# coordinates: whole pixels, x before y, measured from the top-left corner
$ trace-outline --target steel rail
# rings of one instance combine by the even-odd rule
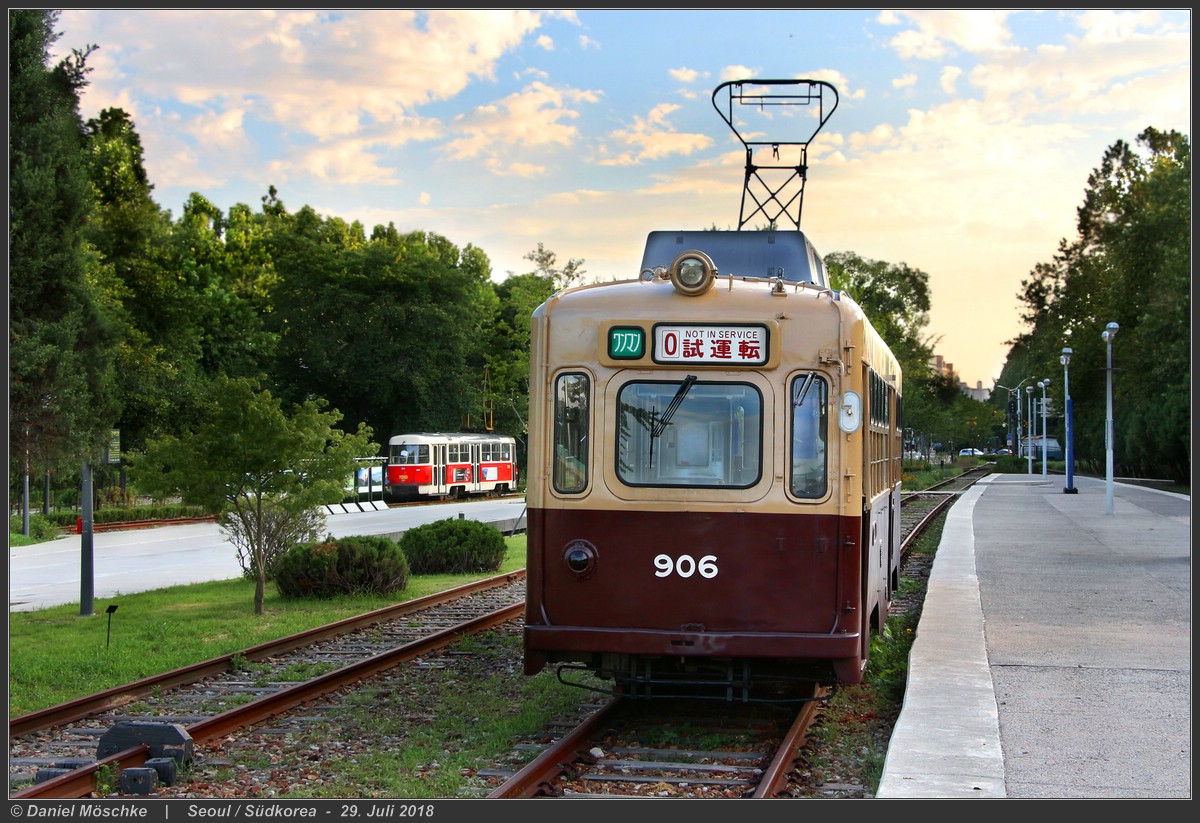
[[[819,712],[820,701],[815,699],[803,704],[795,719],[781,743],[771,763],[765,771],[751,799],[773,799],[787,783],[787,775],[795,761],[797,749],[805,743],[807,734]],[[817,697],[817,689],[814,689],[814,697]]]
[[[486,797],[493,799],[533,798],[545,793],[550,786],[550,781],[562,771],[563,764],[576,761],[575,749],[593,736],[622,703],[622,698],[616,698],[603,706],[570,732],[549,746],[533,760],[515,773]]]

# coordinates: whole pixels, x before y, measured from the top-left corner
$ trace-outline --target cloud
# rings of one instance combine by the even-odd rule
[[[379,157],[371,151],[371,142],[344,140],[331,145],[318,146],[296,152],[284,160],[279,160],[268,163],[267,168],[271,173],[271,179],[285,182],[300,177],[311,177],[320,182],[346,186],[370,184],[388,186],[400,183],[395,170],[381,163]]]
[[[629,128],[616,130],[609,134],[608,140],[624,148],[613,151],[604,144],[599,148],[596,160],[600,165],[634,165],[649,160],[656,160],[673,155],[690,155],[713,144],[713,139],[707,135],[678,133],[669,122],[669,116],[678,110],[680,106],[673,104],[660,104],[653,108],[645,118],[637,117]]]
[[[939,79],[939,83],[942,91],[948,94],[954,94],[956,90],[956,84],[958,79],[962,74],[962,69],[955,66],[947,66],[942,69]]]
[[[1006,24],[1008,19],[1014,12],[1002,10],[921,10],[917,11],[884,11],[875,19],[885,25],[897,25],[914,24],[916,28],[908,28],[893,37],[890,44],[900,57],[928,60],[938,60],[944,58],[954,49],[971,53],[993,53],[1016,50],[1011,41],[1012,35]]]
[[[495,173],[519,173],[527,176],[544,167],[522,162],[509,168],[502,158],[523,149],[571,146],[578,138],[578,129],[568,122],[580,116],[574,104],[598,102],[602,95],[597,91],[555,87],[538,80],[518,92],[457,117],[451,122],[452,130],[460,136],[448,142],[442,149],[450,160],[464,160],[481,157],[487,158],[487,167]]]
[[[756,78],[759,74],[759,70],[747,67],[743,65],[730,65],[722,69],[719,74],[721,81],[725,82],[750,78]]]
[[[101,44],[118,43],[110,60],[103,44],[92,62],[96,66],[86,98],[90,111],[109,104],[128,76],[138,76],[137,91],[130,106],[144,117],[158,101],[178,100],[218,118],[234,107],[244,110],[244,117],[277,123],[321,141],[333,141],[378,124],[400,129],[415,125],[422,133],[427,127],[411,115],[417,106],[455,96],[475,78],[492,79],[497,60],[542,25],[543,13],[531,11],[434,10],[425,12],[394,10],[345,13],[334,11],[139,10],[63,12],[62,23],[85,29]]]

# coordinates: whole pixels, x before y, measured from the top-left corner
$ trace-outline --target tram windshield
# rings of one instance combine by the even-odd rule
[[[389,464],[394,465],[421,465],[430,463],[429,448],[428,444],[390,444],[389,449]]]
[[[622,387],[618,400],[617,476],[625,483],[634,486],[663,486],[747,488],[757,483],[760,475],[762,431],[762,396],[756,387],[743,383],[703,383],[691,374],[676,381],[631,382]]]

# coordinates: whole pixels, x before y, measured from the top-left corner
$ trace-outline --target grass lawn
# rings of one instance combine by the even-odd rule
[[[11,718],[173,669],[240,651],[252,646],[399,602],[405,602],[490,576],[525,568],[525,535],[507,536],[508,553],[498,572],[484,574],[411,576],[405,591],[386,597],[348,597],[329,600],[284,598],[268,583],[262,616],[253,614],[254,582],[242,579],[178,586],[143,593],[122,595],[120,611],[111,617],[111,635],[103,603],[97,602],[95,616],[80,617],[78,603],[29,612],[9,612],[9,708]]]

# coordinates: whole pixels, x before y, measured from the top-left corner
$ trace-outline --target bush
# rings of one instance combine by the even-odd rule
[[[143,520],[155,520],[212,517],[211,513],[206,512],[200,507],[192,505],[163,503],[152,505],[143,505],[127,508],[93,508],[93,523],[118,523]],[[73,531],[82,510],[58,509],[50,512],[46,517],[54,524],[63,529]]]
[[[44,515],[32,512],[29,516],[29,537],[38,542],[56,539],[62,535],[62,530],[49,518]],[[10,534],[22,534],[24,529],[22,515],[10,516]]]
[[[296,545],[275,559],[274,581],[280,594],[286,597],[332,597],[349,594],[385,594],[406,589],[409,575],[409,565],[404,553],[396,541],[381,535],[345,537]]]
[[[401,537],[400,544],[414,574],[469,573],[498,570],[506,555],[506,547],[503,537],[495,527],[478,521],[461,519],[445,519],[407,530]]]

